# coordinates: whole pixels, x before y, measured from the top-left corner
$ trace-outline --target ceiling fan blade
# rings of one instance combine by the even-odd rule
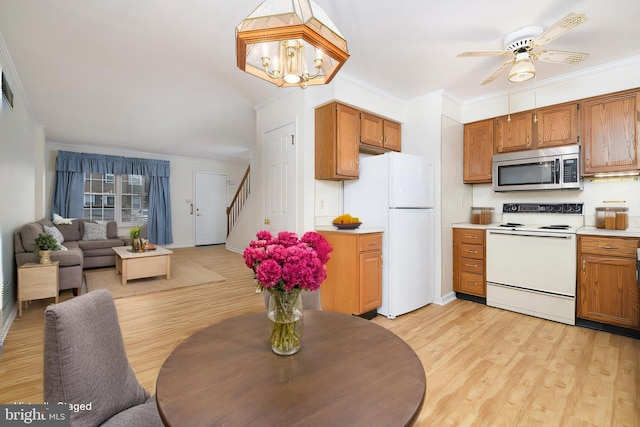
[[[491,83],[511,65],[515,62],[515,59],[514,59],[504,63],[489,76],[481,83],[481,85],[485,85]]]
[[[547,29],[541,34],[531,41],[531,47],[540,47],[560,37],[570,30],[590,19],[584,14],[571,13]]]
[[[497,56],[512,55],[514,52],[507,50],[488,50],[486,51],[477,51],[463,52],[458,54],[457,57],[469,57],[490,56]]]
[[[583,61],[587,59],[589,55],[588,53],[572,52],[559,51],[549,50],[543,50],[529,55],[535,60],[538,60],[546,62],[561,63],[575,64]]]

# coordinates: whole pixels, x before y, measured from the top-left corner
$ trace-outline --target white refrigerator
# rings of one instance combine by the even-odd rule
[[[382,251],[383,260],[382,283],[382,304],[377,311],[391,319],[419,308],[434,301],[434,259],[433,164],[421,157],[402,153],[391,152],[375,156],[361,157],[359,179],[344,182],[344,211],[360,218],[363,223],[361,228],[384,228]]]

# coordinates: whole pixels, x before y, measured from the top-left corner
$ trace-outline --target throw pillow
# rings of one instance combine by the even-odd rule
[[[70,218],[64,218],[59,215],[54,213],[53,216],[53,223],[57,225],[62,224],[70,224],[72,223],[72,219]]]
[[[43,227],[46,234],[47,234],[53,237],[56,241],[59,247],[64,241],[64,238],[61,232],[54,226],[48,226],[44,225]]]
[[[101,224],[89,222],[84,222],[84,231],[83,240],[87,241],[90,240],[103,240],[107,239],[107,229],[106,224]]]

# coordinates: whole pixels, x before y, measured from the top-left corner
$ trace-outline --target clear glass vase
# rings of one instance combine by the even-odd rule
[[[268,313],[271,347],[273,352],[280,355],[292,355],[299,351],[302,342],[303,328],[303,309],[300,289],[294,289],[288,292],[273,290],[269,290],[270,296],[268,309]]]

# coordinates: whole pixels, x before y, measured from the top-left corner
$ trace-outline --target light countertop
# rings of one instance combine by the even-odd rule
[[[604,236],[617,237],[629,237],[636,238],[640,237],[640,228],[627,228],[626,230],[606,229],[597,228],[593,226],[585,226],[577,229],[577,234],[586,235]]]
[[[489,224],[475,224],[467,222],[463,222],[459,223],[454,223],[452,224],[452,228],[469,228],[482,229],[486,229]]]
[[[626,230],[606,229],[597,228],[593,226],[584,226],[577,229],[577,234],[582,235],[607,236],[612,237],[623,237],[640,238],[640,228],[627,228]],[[474,224],[466,222],[456,223],[450,225],[454,228],[486,229],[489,224],[484,225],[482,224]]]
[[[352,234],[360,234],[379,233],[384,232],[384,228],[376,228],[360,227],[356,229],[352,230],[341,230],[336,228],[335,226],[330,225],[328,226],[317,226],[315,231],[321,231],[336,232]]]

